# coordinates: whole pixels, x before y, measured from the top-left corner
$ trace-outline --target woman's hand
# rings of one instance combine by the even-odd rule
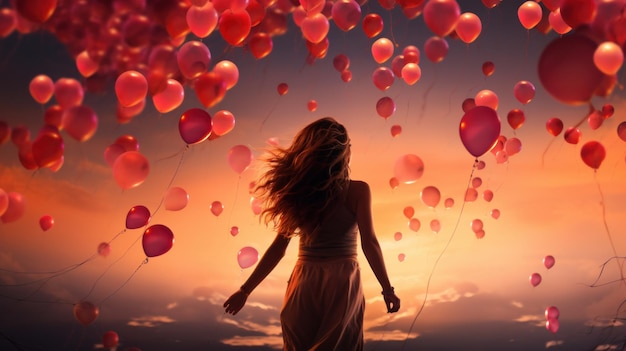
[[[383,295],[384,299],[385,302],[387,307],[388,313],[394,313],[398,311],[400,307],[400,299],[394,294],[396,293],[390,293],[392,294],[387,294]]]
[[[225,313],[228,313],[234,315],[240,311],[245,304],[247,299],[248,295],[247,293],[240,289],[229,297],[225,302],[223,306],[225,309]]]

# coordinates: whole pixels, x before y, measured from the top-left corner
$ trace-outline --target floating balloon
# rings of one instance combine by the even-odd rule
[[[32,144],[32,151],[33,157],[38,167],[42,168],[51,166],[57,163],[61,159],[63,158],[64,152],[64,142],[56,127],[46,126],[40,132]]]
[[[288,91],[288,84],[284,83],[279,83],[277,87],[277,90],[280,96],[285,95]]]
[[[152,96],[152,100],[156,110],[161,113],[166,113],[171,111],[175,109],[181,105],[184,99],[184,89],[180,82],[174,79],[167,79],[164,90],[160,91]]]
[[[433,186],[425,186],[420,193],[420,198],[424,204],[428,206],[428,207],[435,208],[439,202],[441,197],[440,192],[438,188]]]
[[[300,27],[303,35],[306,40],[314,44],[322,42],[327,36],[330,26],[329,22],[327,17],[321,13],[318,13],[311,16],[307,16],[302,22]]]
[[[191,108],[184,112],[179,119],[179,133],[184,142],[189,145],[199,143],[206,140],[210,135],[212,128],[212,120],[210,114],[204,110],[199,108]]]
[[[523,80],[516,83],[514,87],[514,95],[519,102],[523,104],[527,104],[534,98],[535,94],[535,88],[532,83],[528,81]]]
[[[541,7],[537,2],[533,1],[527,1],[518,7],[518,18],[523,27],[527,29],[531,29],[535,27],[541,21],[542,17],[542,11]]]
[[[390,39],[386,38],[378,38],[371,46],[371,53],[375,61],[380,64],[385,62],[393,56],[394,50],[394,45]]]
[[[431,219],[430,226],[431,229],[434,233],[438,233],[439,232],[441,228],[441,224],[439,220],[437,219],[433,219],[432,221]]]
[[[6,208],[0,219],[1,223],[8,223],[16,221],[22,217],[24,213],[26,203],[25,199],[21,193],[15,192],[7,192],[6,195],[7,199],[1,201],[6,202]]]
[[[136,187],[142,184],[147,177],[150,169],[150,164],[146,157],[137,151],[127,151],[118,156],[112,166],[114,179],[122,189],[127,189]]]
[[[254,198],[254,196],[251,200],[251,206],[252,212],[256,215],[258,215],[262,213],[263,207],[263,200],[259,198]]]
[[[44,231],[51,229],[54,224],[54,220],[52,216],[48,215],[42,215],[39,220],[40,228]]]
[[[166,191],[164,198],[164,206],[166,210],[174,211],[178,211],[184,209],[187,205],[189,200],[189,196],[187,192],[183,188],[179,187],[171,187]]]
[[[544,312],[546,320],[554,319],[558,319],[560,317],[560,313],[559,309],[555,306],[550,306],[546,308]]]
[[[581,158],[586,165],[596,170],[599,168],[606,156],[606,151],[604,147],[600,142],[594,141],[590,141],[585,143],[582,147],[580,152]]]
[[[207,0],[203,5],[197,6],[190,6],[186,14],[186,21],[191,32],[200,38],[204,38],[213,32],[217,25],[219,15],[212,2]]]
[[[400,182],[397,177],[392,177],[391,179],[390,177],[389,184],[392,189],[393,189],[397,188],[400,184]]]
[[[617,128],[617,132],[618,136],[621,140],[626,142],[626,121],[624,121],[619,124]]]
[[[512,109],[507,115],[507,121],[511,127],[511,128],[515,130],[520,128],[523,124],[525,121],[525,115],[523,111],[519,109]]]
[[[221,102],[225,95],[227,90],[226,82],[222,76],[215,72],[206,72],[197,77],[194,86],[194,90],[198,99],[206,109],[210,108]]]
[[[118,346],[119,342],[119,338],[118,334],[114,331],[108,331],[103,334],[102,339],[102,343],[104,348],[108,348],[110,349],[115,348]]]
[[[494,196],[493,191],[489,190],[485,190],[483,193],[483,199],[488,202],[492,201],[493,197]]]
[[[555,258],[553,256],[549,255],[548,255],[543,258],[543,262],[544,266],[548,269],[550,269],[554,266],[555,262]],[[558,319],[558,316],[557,317]]]
[[[611,41],[607,41],[600,44],[596,49],[594,53],[593,58],[595,64],[597,68],[605,74],[609,75],[613,75],[617,73],[622,66],[624,59],[624,55],[622,50],[620,46],[615,43]]]
[[[70,107],[82,104],[84,96],[84,92],[82,84],[77,80],[73,78],[60,78],[55,82],[54,93],[54,97],[58,104],[62,109],[66,109]]]
[[[236,173],[240,174],[244,172],[248,167],[251,163],[253,159],[253,155],[249,147],[245,145],[234,145],[229,151],[227,156],[227,160],[230,166]]]
[[[405,260],[406,256],[404,253],[400,253],[399,255],[398,253],[398,260],[399,262],[403,262]]]
[[[103,242],[99,244],[97,248],[97,252],[100,256],[105,257],[106,257],[110,254],[111,250],[111,247],[109,243]]]
[[[596,1],[586,0],[561,0],[559,8],[562,17],[565,23],[571,27],[576,28],[582,25],[590,24],[596,15],[597,7]]]
[[[554,117],[549,119],[546,123],[546,128],[549,133],[554,136],[558,136],[560,134],[564,127],[563,122],[558,118]]]
[[[546,322],[546,329],[552,333],[554,334],[558,332],[559,328],[559,323],[558,319],[548,319]]]
[[[213,69],[213,72],[219,75],[224,81],[226,86],[226,90],[230,90],[232,88],[238,83],[239,77],[239,70],[236,64],[231,61],[227,60],[218,61]]]
[[[379,67],[374,70],[372,76],[372,80],[374,84],[379,90],[384,91],[390,88],[394,81],[395,77],[393,71],[387,67]]]
[[[409,85],[414,85],[421,77],[421,69],[418,64],[414,63],[407,63],[402,67],[401,72],[401,76],[405,83]]]
[[[148,84],[147,80],[143,74],[134,70],[128,70],[119,75],[115,83],[115,91],[118,101],[121,106],[127,107],[135,105],[141,102],[146,97],[148,90]]]
[[[221,13],[219,18],[218,27],[223,39],[229,44],[233,46],[238,46],[243,43],[244,40],[250,32],[252,23],[250,15],[247,11],[243,10],[234,11],[229,8]]]
[[[248,45],[252,54],[256,59],[260,59],[265,57],[269,55],[273,48],[273,41],[271,36],[263,32],[259,32],[252,35],[249,41]]]
[[[222,213],[224,208],[223,204],[219,201],[213,201],[210,206],[210,210],[213,215],[218,216]]]
[[[142,241],[143,250],[147,257],[153,257],[162,255],[168,252],[172,248],[174,241],[174,236],[171,230],[166,225],[156,224],[147,228],[143,234]]]
[[[307,109],[311,112],[313,112],[317,110],[318,105],[316,100],[309,100],[307,103]]]
[[[550,12],[548,19],[550,25],[552,26],[553,30],[559,34],[565,34],[571,31],[572,29],[563,19],[561,15],[560,8],[557,8],[557,9]]]
[[[258,260],[258,252],[254,247],[246,246],[239,250],[237,254],[237,259],[239,266],[243,269],[250,267],[255,264]]]
[[[131,208],[128,213],[126,219],[126,229],[135,229],[143,227],[148,224],[151,214],[147,207],[142,205],[138,205]]]
[[[29,87],[29,91],[34,100],[41,104],[45,104],[50,100],[54,93],[55,88],[54,83],[50,77],[43,74],[41,74],[34,77],[30,82]]]
[[[449,209],[453,207],[454,205],[454,199],[450,198],[446,198],[444,202],[444,207],[447,209]]]
[[[419,231],[421,225],[420,221],[416,218],[412,218],[409,220],[409,224],[408,224],[410,229],[415,232]]]
[[[338,0],[333,3],[331,11],[331,16],[333,20],[337,27],[343,31],[347,32],[354,28],[359,22],[361,18],[361,6],[357,1],[353,0]]]
[[[494,146],[500,134],[500,119],[494,109],[486,106],[477,106],[470,110],[462,117],[459,130],[462,143],[470,154],[476,157],[481,156]]]
[[[402,130],[402,127],[399,125],[393,125],[390,130],[392,137],[395,137],[401,134]]]
[[[219,110],[213,115],[212,120],[212,129],[211,133],[218,136],[222,136],[228,133],[234,129],[235,123],[235,118],[233,114],[229,111],[225,110]]]
[[[449,49],[449,45],[445,39],[441,37],[433,36],[426,40],[424,47],[424,51],[427,57],[431,62],[436,63],[443,61],[447,54]]]
[[[480,18],[475,14],[471,12],[466,12],[461,14],[456,24],[455,29],[456,33],[462,41],[468,44],[473,42],[477,39],[480,34],[482,30],[482,24]]]
[[[231,237],[232,236],[237,236],[239,233],[239,228],[236,226],[232,226],[230,230]]]
[[[73,313],[76,319],[84,326],[88,325],[95,321],[99,314],[99,308],[92,303],[87,301],[82,301],[73,305]]]
[[[401,240],[402,238],[402,234],[401,232],[398,232],[394,233],[394,240],[397,241]]]
[[[441,37],[443,37],[451,33],[454,29],[458,21],[461,14],[460,11],[460,7],[456,0],[428,0],[424,6],[423,11],[423,15],[424,21],[427,26],[432,32]]]
[[[493,209],[490,213],[490,215],[493,217],[491,218],[498,219],[500,216],[500,210],[496,209]]]
[[[480,91],[475,95],[474,100],[476,106],[486,106],[490,107],[494,110],[497,110],[499,101],[497,94],[491,90],[486,89]]]
[[[482,65],[482,70],[483,74],[487,77],[492,75],[495,71],[495,64],[491,61],[485,61]]]
[[[86,105],[75,105],[64,110],[62,117],[62,129],[66,131],[72,138],[80,142],[88,141],[96,132],[98,125],[98,117],[93,109]]]
[[[395,103],[393,99],[387,96],[386,96],[379,99],[376,104],[376,110],[379,116],[386,120],[388,118],[395,113],[396,109],[396,107]]]
[[[380,15],[374,13],[370,13],[363,18],[362,24],[362,28],[364,32],[368,38],[372,38],[376,36],[382,32],[383,28],[383,21]]]
[[[474,233],[483,230],[483,224],[482,220],[478,219],[475,219],[471,221],[471,228]]]
[[[530,284],[534,287],[538,286],[541,283],[542,279],[541,275],[538,273],[532,273],[529,278]]]
[[[420,157],[416,155],[412,154],[405,154],[397,159],[394,166],[394,177],[397,181],[402,183],[409,184],[413,183],[419,179],[422,175],[424,171],[424,164]]]
[[[414,215],[415,211],[413,207],[411,206],[407,206],[403,209],[403,213],[407,219],[411,219]]]

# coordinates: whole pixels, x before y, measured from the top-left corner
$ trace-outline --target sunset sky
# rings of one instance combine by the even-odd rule
[[[187,84],[183,104],[171,112],[159,114],[148,97],[145,110],[125,125],[116,120],[116,98],[112,84],[105,93],[87,93],[83,103],[95,109],[99,122],[96,134],[80,143],[61,131],[65,143],[64,164],[58,171],[24,169],[10,140],[0,146],[0,190],[22,194],[26,210],[18,220],[0,224],[0,350],[102,350],[102,335],[109,330],[119,333],[119,350],[276,350],[282,347],[279,313],[286,283],[297,256],[297,240],[293,240],[282,262],[248,299],[248,303],[237,316],[225,315],[221,304],[243,283],[254,267],[242,269],[236,260],[239,249],[253,246],[261,255],[275,236],[253,213],[248,187],[262,169],[261,158],[270,138],[286,146],[299,129],[317,118],[331,115],[347,127],[352,142],[351,176],[372,185],[374,223],[391,281],[403,303],[399,313],[387,315],[378,284],[360,250],[359,257],[366,296],[365,350],[609,350],[624,345],[626,330],[623,325],[626,284],[618,282],[626,248],[626,182],[626,144],[617,136],[617,126],[626,119],[622,72],[618,72],[618,85],[610,96],[591,100],[596,109],[611,103],[616,113],[595,130],[585,122],[580,125],[582,140],[574,145],[546,132],[546,120],[558,116],[568,128],[585,118],[589,106],[562,104],[545,91],[537,76],[537,62],[544,47],[560,34],[522,28],[516,13],[522,1],[507,0],[490,10],[477,0],[460,2],[462,12],[472,11],[482,20],[482,33],[470,45],[448,37],[449,53],[439,64],[428,61],[422,48],[432,34],[421,16],[408,20],[397,7],[389,11],[372,2],[362,6],[362,14],[381,13],[385,30],[375,38],[368,38],[359,26],[345,33],[331,23],[328,55],[310,65],[303,37],[290,16],[287,34],[274,37],[274,49],[268,57],[256,60],[245,47],[227,47],[216,32],[203,40],[212,52],[211,66],[223,59],[236,63],[240,79],[220,103],[206,110],[212,115],[223,109],[235,115],[235,129],[222,137],[187,146],[177,129],[181,114],[191,108],[204,108]],[[54,100],[41,107],[29,94],[29,82],[37,74],[82,79],[71,56],[50,32],[38,31],[0,38],[0,119],[11,127],[26,126],[34,139],[43,124],[43,112]],[[491,151],[477,158],[486,165],[480,170],[458,136],[463,102],[485,88],[497,93],[502,136],[521,140],[522,151],[499,163]],[[372,82],[372,72],[379,66],[391,67],[391,60],[380,64],[372,59],[371,44],[382,36],[396,43],[395,57],[409,44],[421,49],[421,79],[412,86],[397,78],[389,89],[381,92]],[[149,176],[137,188],[121,189],[104,157],[104,150],[122,135],[133,135],[150,164]],[[171,251],[147,259],[140,242],[146,227],[128,230],[124,224],[130,208],[141,204],[152,214],[148,225],[161,224],[170,228],[176,238]],[[424,162],[424,174],[412,184],[390,185],[397,159],[407,154],[417,155]],[[607,156],[596,172],[581,160],[580,147],[590,139],[603,143]],[[241,175],[228,166],[228,150],[235,145],[247,145],[255,159]],[[99,306],[99,317],[86,327],[73,318],[72,307],[82,300]],[[168,211],[163,204],[168,188],[183,187],[190,199],[185,209]],[[512,92],[516,83],[525,79],[535,85],[537,95],[527,104],[519,103]],[[352,80],[345,83],[331,61],[338,54],[349,56]],[[386,120],[376,113],[376,102],[385,95],[395,100],[396,112]],[[427,185],[440,189],[441,200],[433,209],[422,202],[419,194]],[[544,310],[551,305],[560,309],[558,332],[546,331]],[[516,131],[507,123],[507,112],[516,108],[523,109],[527,121]],[[415,232],[403,210],[410,205],[422,226]],[[465,191],[479,177],[476,201],[464,201]],[[478,239],[470,227],[474,219],[483,221],[485,237]],[[44,214],[54,217],[54,226],[44,232],[38,221]],[[495,73],[487,78],[480,67],[486,60],[495,63]],[[98,255],[97,246],[108,241],[112,251],[106,258]],[[532,273],[542,274],[542,282],[533,288],[528,279]],[[225,206],[219,217],[210,212],[214,200]],[[542,261],[548,255],[555,257],[555,265],[547,270]],[[288,93],[281,96],[276,92],[279,83],[288,83]],[[397,123],[403,131],[393,138],[389,129]],[[442,228],[436,233],[430,228],[432,220],[438,220]],[[317,101],[317,111],[307,110],[309,100]],[[485,191],[494,193],[491,202],[483,198]],[[444,199],[454,199],[454,205],[446,209]]]

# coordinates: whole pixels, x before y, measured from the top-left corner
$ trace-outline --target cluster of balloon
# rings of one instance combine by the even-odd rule
[[[347,83],[352,80],[352,73],[350,70],[350,61],[349,57],[344,54],[337,54],[333,59],[333,65],[334,69],[340,73],[340,77],[343,81]],[[375,15],[379,17],[381,16]]]
[[[530,284],[534,287],[538,286],[542,281],[542,277],[540,273],[536,272],[534,272],[529,276],[529,280]],[[545,268],[549,270],[550,269],[554,266],[555,262],[555,258],[551,255],[548,255],[543,258],[543,264]]]

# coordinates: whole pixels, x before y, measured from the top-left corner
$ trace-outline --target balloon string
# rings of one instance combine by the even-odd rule
[[[615,257],[619,257],[607,222],[606,219],[606,208],[604,195],[599,182],[597,178],[597,171],[594,171],[594,179],[598,189],[600,195],[601,201],[602,217],[604,228],[608,237],[614,256]],[[626,280],[624,278],[624,273],[622,265],[616,260],[620,273],[620,277],[623,283],[626,284]]]
[[[241,173],[238,178],[238,180],[236,186],[235,194],[231,210],[229,216],[228,224],[229,226],[230,227],[232,223],[232,218],[235,207],[236,202],[237,202],[239,187],[239,185],[241,181]]]
[[[425,111],[426,109],[427,101],[428,96],[435,84],[437,76],[438,71],[437,69],[437,65],[435,65],[435,75],[433,79],[430,84],[424,92],[422,99],[422,104],[421,109],[420,118],[421,120],[424,116]]]
[[[148,257],[146,257],[138,266],[129,277],[125,280],[123,284],[122,284],[115,290],[112,293],[107,296],[102,300],[100,302],[98,305],[102,305],[103,303],[114,295],[118,292],[126,285],[127,285],[134,276],[142,266],[148,263]]]
[[[419,316],[422,312],[425,306],[427,299],[430,287],[431,280],[437,267],[440,260],[443,256],[453,239],[456,233],[459,226],[462,215],[467,201],[464,200],[463,202],[455,225],[453,231],[444,247],[435,261],[432,268],[427,281],[424,297],[420,307],[413,320],[412,321],[406,336],[401,350],[405,350],[406,343],[410,335],[416,321]],[[466,191],[470,187],[471,181],[479,159],[476,158],[466,187]]]
[[[276,108],[279,102],[279,99],[276,99],[273,106],[272,107],[268,113],[262,121],[259,130],[261,133],[266,122],[269,118],[270,116]]]
[[[189,148],[189,144],[187,144],[183,150],[182,152],[178,163],[169,182],[166,187],[166,191],[171,187],[182,165],[185,153]],[[153,216],[156,214],[162,205],[164,201],[165,196],[162,196],[159,203],[155,209],[152,215]]]

